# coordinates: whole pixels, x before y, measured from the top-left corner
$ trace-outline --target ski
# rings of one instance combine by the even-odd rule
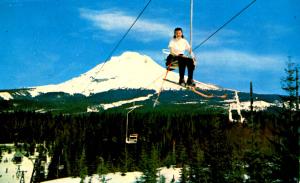
[[[201,91],[198,91],[202,89],[196,86],[188,86],[184,85],[186,86],[179,85],[179,83],[173,81],[168,79],[164,79],[165,81],[175,84],[184,88],[188,90],[190,90],[198,95],[203,97],[206,98],[218,98],[225,99],[227,98],[227,94],[222,95],[218,96],[220,95],[207,94],[200,92]]]

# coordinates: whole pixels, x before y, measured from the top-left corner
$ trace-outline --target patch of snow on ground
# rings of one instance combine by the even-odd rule
[[[46,113],[48,111],[44,109],[39,109],[34,111],[37,113]]]
[[[13,98],[10,93],[6,92],[0,92],[0,97],[4,99],[4,100],[8,100],[13,99]]]
[[[269,107],[274,106],[277,104],[270,103],[263,101],[254,101],[253,104],[253,110],[256,111],[264,110]],[[250,109],[250,101],[245,101],[247,102],[241,102],[240,104],[240,108],[243,110],[249,111]],[[236,109],[237,105],[236,107],[236,104],[233,104],[233,109]]]
[[[100,104],[100,107],[104,109],[104,110],[108,110],[107,109],[121,106],[125,104],[141,101],[144,101],[149,99],[151,99],[149,98],[153,96],[153,94],[149,94],[149,95],[143,97],[133,98],[135,99],[121,101],[115,102],[108,104]],[[87,107],[87,112],[98,112],[97,106]]]
[[[178,105],[189,104],[196,104],[200,103],[196,101],[192,101],[190,102],[186,102],[180,103],[181,102],[173,103]]]
[[[21,174],[18,178],[17,175],[18,165],[14,163],[13,164],[12,158],[13,160],[14,153],[7,154],[9,153],[6,152],[4,153],[3,154],[2,160],[0,163],[0,182],[7,183],[13,183],[20,182]],[[33,162],[26,157],[24,155],[22,163],[20,165],[20,171],[25,171],[24,176],[25,179],[25,183],[29,183],[33,169]]]
[[[117,173],[109,173],[105,175],[105,179],[107,183],[134,183],[138,180],[140,180],[142,176],[142,172],[127,172],[125,176],[122,176],[120,172],[115,172]],[[169,168],[163,167],[159,169],[159,171],[158,175],[160,176],[164,176],[166,179],[165,183],[171,182],[174,176],[174,178],[175,182],[178,183],[180,179],[180,176],[181,168]],[[75,178],[67,177],[69,178],[64,178],[47,181],[43,182],[44,183],[78,183],[80,182],[80,178]],[[92,183],[100,183],[101,181],[98,175],[94,175],[91,177],[87,177],[84,182],[87,183],[91,180]]]

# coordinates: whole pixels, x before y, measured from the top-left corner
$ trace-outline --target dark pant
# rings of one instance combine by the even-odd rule
[[[174,56],[170,54],[167,58],[166,66],[167,64],[167,66],[171,63],[177,60],[179,65],[179,71],[180,81],[182,81],[184,80],[185,70],[186,66],[188,69],[188,83],[192,82],[193,78],[193,73],[195,66],[193,60],[193,59],[187,57],[179,56]]]

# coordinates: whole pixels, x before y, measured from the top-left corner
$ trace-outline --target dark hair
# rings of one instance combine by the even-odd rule
[[[183,33],[183,32],[182,28],[178,27],[174,29],[174,34],[173,38],[176,38],[176,31],[181,31]],[[184,38],[184,36],[182,33],[182,38]]]

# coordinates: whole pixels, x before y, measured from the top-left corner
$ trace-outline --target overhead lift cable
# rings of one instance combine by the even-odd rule
[[[212,37],[218,32],[222,29],[228,24],[241,14],[252,5],[257,1],[255,0],[254,0],[246,6],[231,18],[219,28],[204,40],[199,44],[195,47],[194,46],[193,51],[195,51],[197,49]]]
[[[141,16],[149,5],[152,0],[149,0],[145,7],[144,7],[135,20],[129,28],[122,37],[117,43],[110,53],[105,60],[98,72],[100,72],[104,66],[106,62],[110,59],[113,54],[117,49],[121,43],[125,38],[128,34],[132,28]]]
[[[101,71],[106,63],[111,57],[113,54],[117,49],[121,43],[125,38],[128,34],[132,28],[136,23],[141,16],[149,5],[152,0],[149,0],[148,2],[142,10],[138,15],[134,21],[125,33],[117,43],[110,53],[109,54],[103,63],[100,68],[96,73],[97,76]],[[90,85],[90,83],[84,88],[84,89],[88,88]]]

